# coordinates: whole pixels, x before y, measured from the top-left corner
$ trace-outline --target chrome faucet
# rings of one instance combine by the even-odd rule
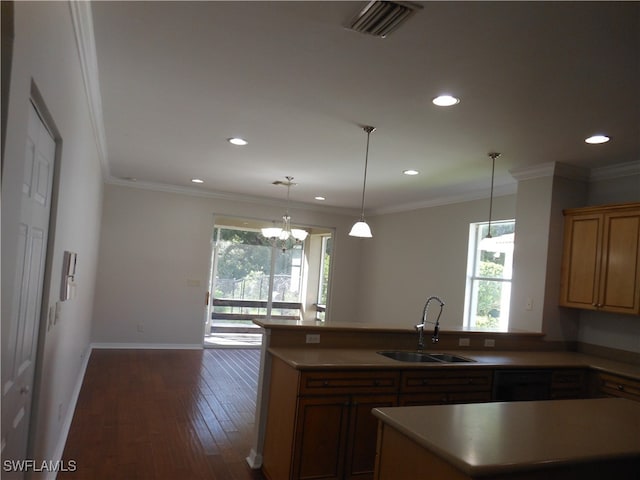
[[[432,343],[437,343],[439,340],[439,320],[443,310],[445,304],[438,296],[432,296],[427,299],[423,309],[422,319],[422,323],[415,326],[419,336],[418,341],[418,350],[420,351],[424,350],[424,329],[427,323],[430,323],[434,325],[434,331],[432,337]],[[440,310],[437,318],[435,322],[427,321],[427,316],[428,310],[430,303],[434,300],[438,301],[440,305]]]

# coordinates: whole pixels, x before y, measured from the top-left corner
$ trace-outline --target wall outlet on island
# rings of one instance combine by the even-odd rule
[[[484,346],[487,347],[495,347],[495,340],[493,339],[485,339],[484,342]]]
[[[468,338],[459,338],[458,346],[470,346],[470,339]]]
[[[320,342],[320,334],[306,334],[306,343],[309,344],[319,344]]]

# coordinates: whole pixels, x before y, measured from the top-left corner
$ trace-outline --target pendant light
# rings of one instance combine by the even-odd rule
[[[497,152],[491,152],[487,154],[492,159],[492,169],[491,182],[490,197],[489,212],[488,233],[485,238],[492,238],[491,230],[492,214],[492,210],[494,187],[495,165],[495,160],[502,154]]]
[[[366,182],[368,159],[370,134],[375,130],[375,127],[369,126],[364,126],[363,129],[367,134],[365,160],[364,175],[361,208],[361,215],[359,220],[353,226],[349,234],[351,236],[355,237],[368,238],[372,237],[371,229],[364,219],[365,198]]]
[[[278,227],[274,226],[261,229],[262,235],[267,238],[275,245],[276,245],[284,251],[290,248],[296,243],[301,243],[306,239],[308,232],[302,229],[291,228],[291,217],[289,212],[290,200],[290,192],[291,186],[297,185],[293,181],[293,176],[285,176],[286,181],[276,181],[272,183],[275,185],[287,186],[287,208],[285,213],[282,217],[282,227]]]

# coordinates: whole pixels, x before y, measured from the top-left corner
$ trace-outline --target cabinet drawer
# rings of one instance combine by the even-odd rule
[[[477,403],[488,402],[492,400],[490,391],[471,391],[469,392],[442,392],[420,393],[412,393],[400,395],[399,406],[405,406],[433,405],[446,404]]]
[[[596,378],[596,387],[599,394],[606,396],[621,397],[630,399],[640,401],[640,381],[629,378],[602,372],[598,372]]]
[[[493,374],[491,370],[465,370],[448,369],[440,371],[407,371],[403,372],[401,387],[401,393],[444,392],[491,391]]]
[[[359,392],[376,393],[397,393],[399,384],[400,373],[396,371],[306,371],[302,373],[299,395],[317,395],[350,394]]]
[[[586,371],[582,369],[566,369],[564,370],[557,370],[553,371],[552,376],[551,395],[552,399],[578,398],[582,398],[586,396],[587,388],[586,375]]]

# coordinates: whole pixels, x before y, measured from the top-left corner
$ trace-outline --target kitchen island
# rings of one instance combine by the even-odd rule
[[[469,404],[382,408],[374,409],[373,413],[379,420],[379,427],[375,479],[380,480],[395,480],[429,478],[441,480],[500,479],[526,480],[541,479],[637,479],[640,472],[640,403],[624,399],[604,398],[596,399],[525,402],[500,402]]]
[[[371,415],[371,409],[401,406],[487,402],[501,398],[493,392],[495,372],[533,369],[546,371],[550,398],[561,399],[609,395],[640,399],[640,364],[623,362],[561,350],[543,341],[544,334],[529,332],[488,332],[442,331],[437,352],[449,352],[468,358],[469,362],[406,362],[388,358],[378,353],[384,350],[416,350],[416,334],[414,329],[362,324],[325,324],[320,322],[273,321],[254,321],[264,329],[261,369],[258,391],[255,438],[247,462],[254,468],[260,468],[269,480],[304,478],[373,478],[375,460],[377,419]],[[463,339],[469,346],[460,349]],[[481,348],[489,342],[492,348]]]

